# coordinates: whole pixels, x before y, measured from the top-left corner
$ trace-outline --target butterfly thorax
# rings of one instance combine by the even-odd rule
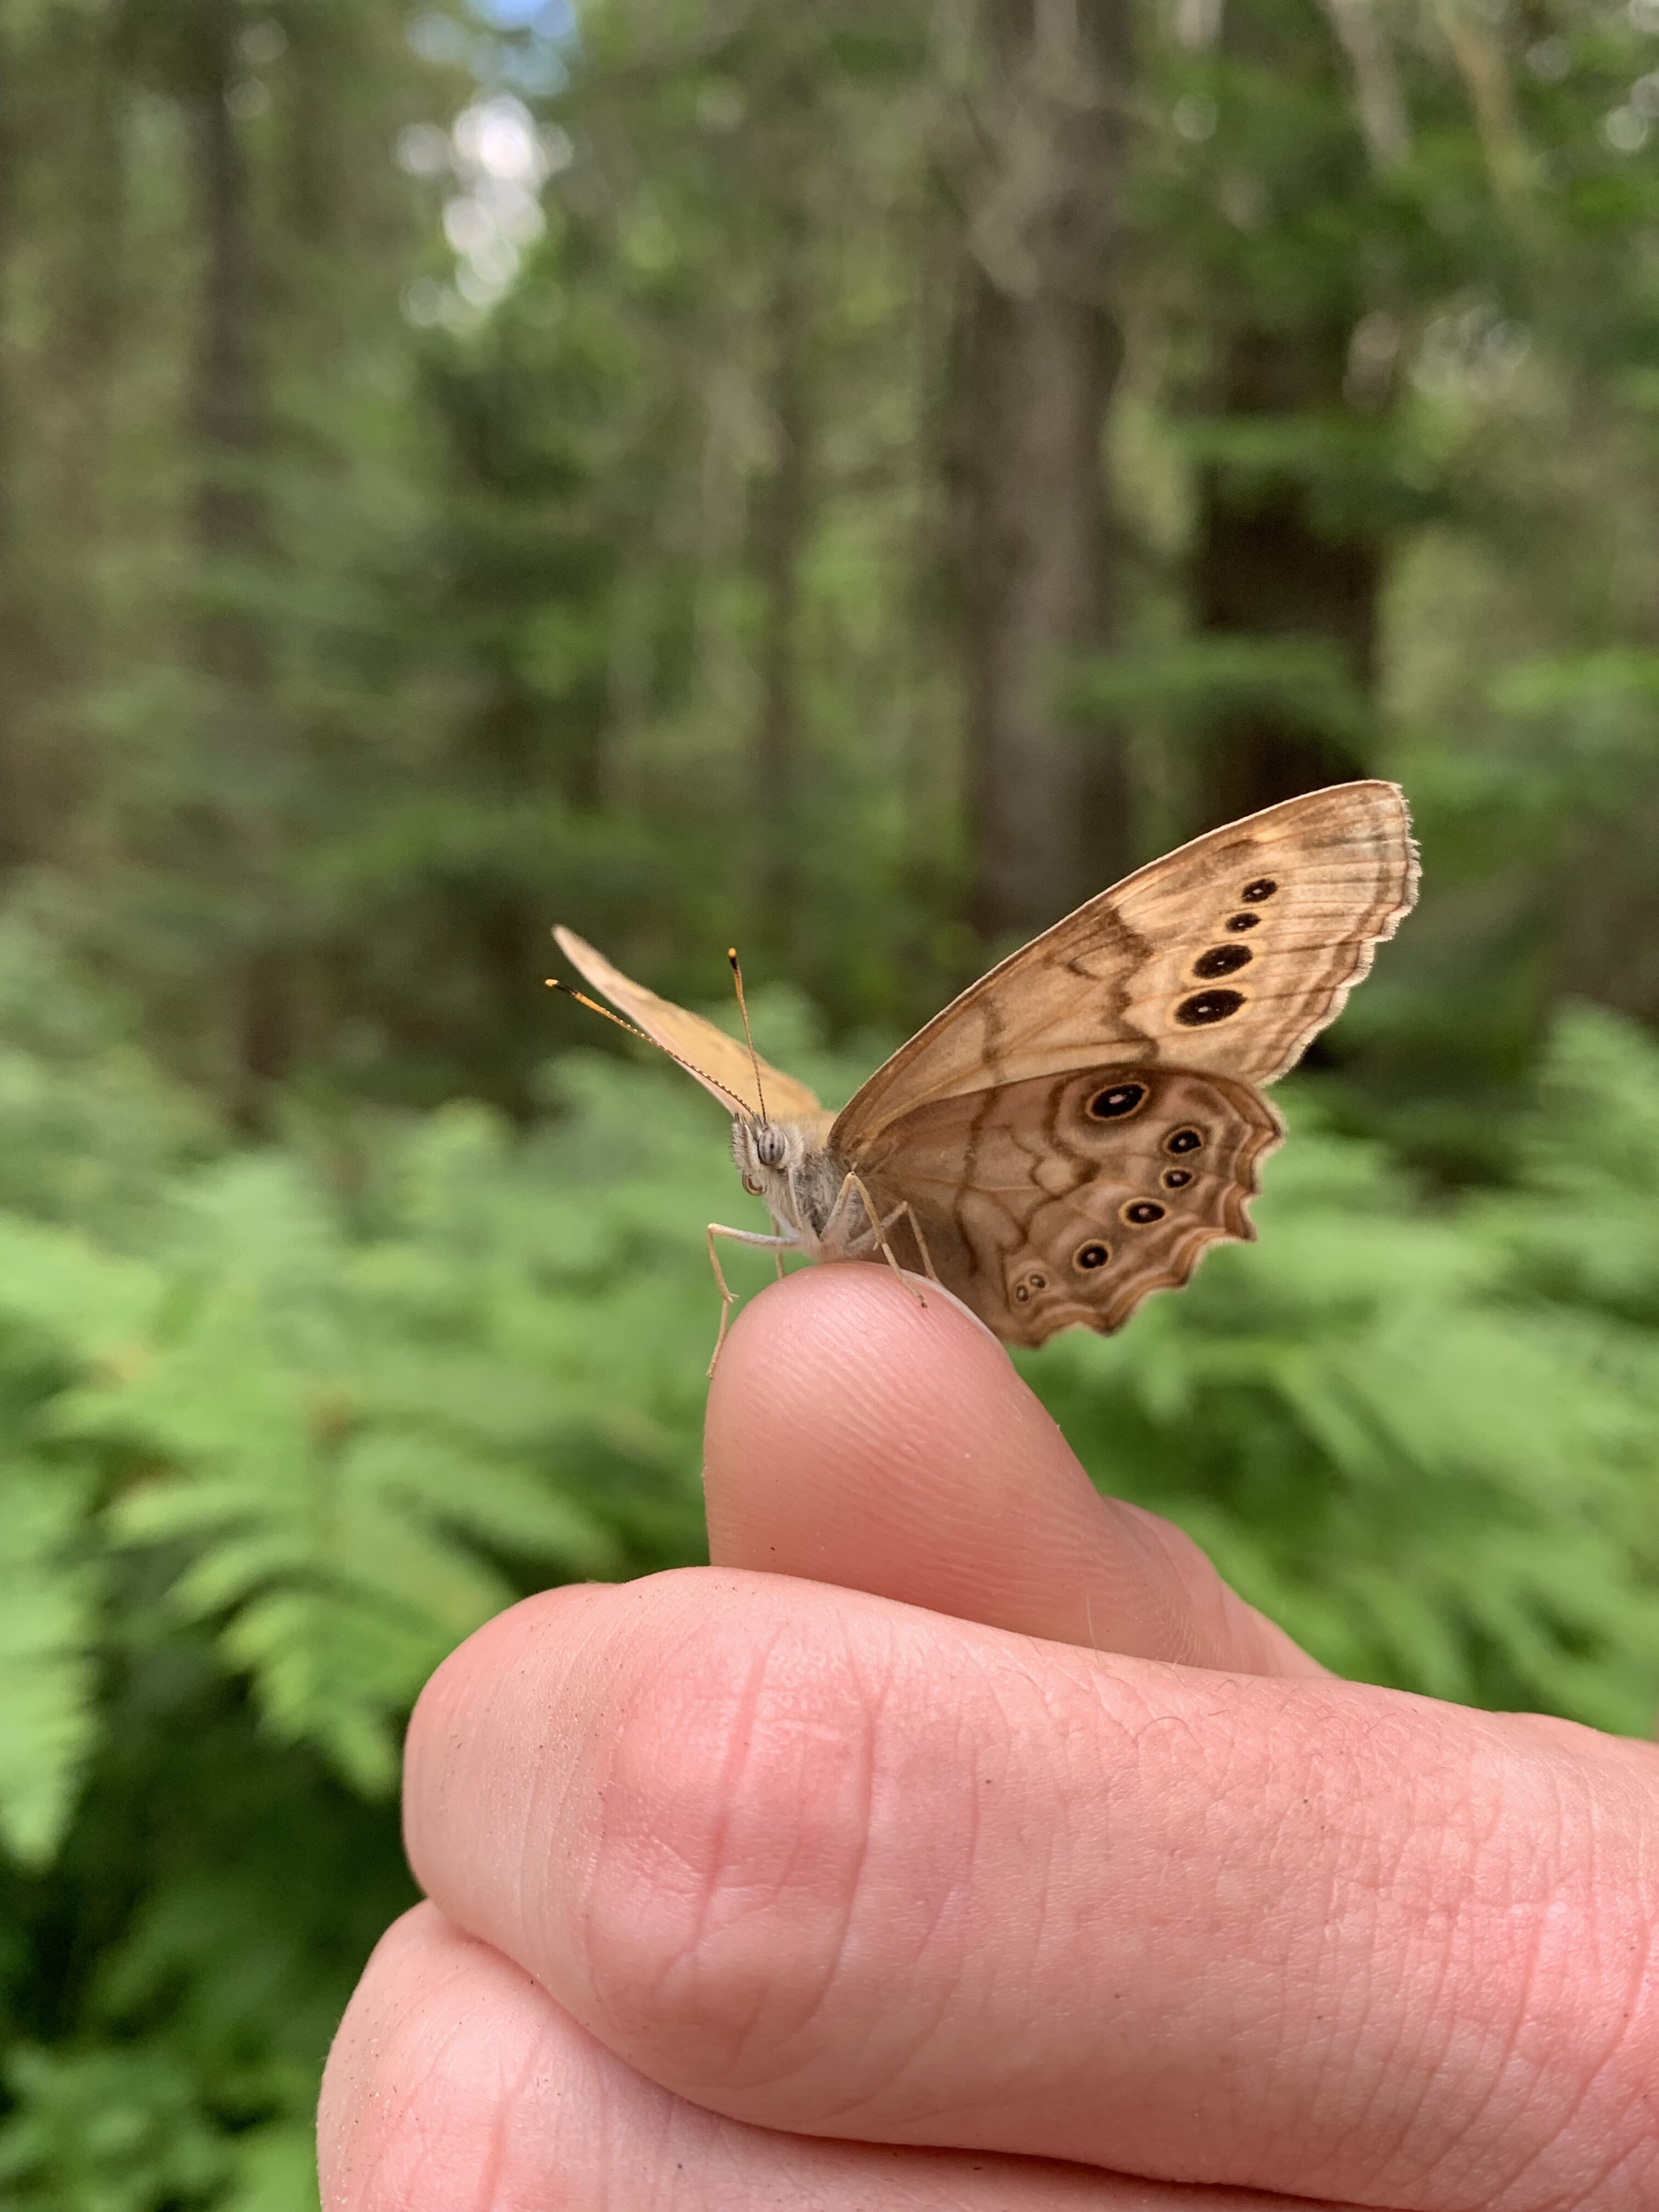
[[[866,1257],[874,1242],[866,1212],[856,1191],[846,1189],[848,1170],[828,1143],[834,1117],[826,1113],[812,1120],[751,1121],[739,1116],[733,1123],[733,1154],[747,1191],[763,1199],[779,1230],[798,1240],[803,1251],[812,1258]]]

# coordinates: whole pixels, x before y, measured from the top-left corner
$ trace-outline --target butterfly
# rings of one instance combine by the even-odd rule
[[[1247,1206],[1284,1127],[1263,1090],[1291,1067],[1340,1008],[1415,901],[1419,866],[1404,796],[1395,784],[1367,779],[1297,797],[1199,837],[1102,892],[994,968],[927,1024],[833,1115],[807,1088],[707,1021],[635,984],[568,928],[553,933],[567,958],[641,1034],[666,1050],[732,1112],[732,1152],[746,1190],[766,1201],[773,1234],[708,1224],[707,1246],[722,1300],[718,1358],[733,1300],[714,1250],[717,1237],[771,1250],[827,1260],[884,1260],[951,1290],[1005,1341],[1033,1347],[1074,1323],[1111,1333],[1153,1291],[1184,1284],[1211,1243],[1255,1237]]]

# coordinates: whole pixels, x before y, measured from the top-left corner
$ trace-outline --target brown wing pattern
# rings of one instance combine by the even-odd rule
[[[1208,834],[1123,880],[1002,963],[928,1024],[864,1085],[837,1120],[832,1142],[854,1165],[880,1133],[922,1104],[1121,1059],[1144,1063],[1173,1062],[1265,1085],[1282,1074],[1335,1015],[1415,899],[1417,865],[1405,800],[1395,785],[1375,781],[1346,784],[1294,799]]]
[[[702,1018],[663,999],[624,975],[592,946],[569,929],[559,926],[552,932],[559,947],[587,981],[649,1036],[678,1058],[730,1111],[732,1094],[752,1115],[761,1109],[748,1048]],[[811,1121],[823,1117],[823,1109],[808,1086],[763,1061],[760,1063],[767,1112],[776,1120]]]
[[[907,1199],[918,1217],[937,1275],[1005,1340],[1033,1346],[1074,1322],[1107,1334],[1121,1326],[1149,1292],[1185,1283],[1212,1242],[1255,1237],[1248,1212],[1260,1162],[1279,1140],[1282,1128],[1272,1105],[1245,1082],[1140,1062],[1108,1065],[1060,1079],[1042,1078],[921,1104],[888,1125],[859,1168],[884,1217]],[[908,1229],[901,1222],[891,1231],[899,1257],[910,1263]]]

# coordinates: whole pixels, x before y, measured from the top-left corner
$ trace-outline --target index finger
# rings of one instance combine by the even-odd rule
[[[951,1296],[927,1284],[919,1300],[884,1267],[854,1264],[811,1267],[763,1293],[739,1318],[718,1362],[708,1399],[705,1476],[711,1559],[716,1565],[805,1577],[1054,1641],[1184,1664],[1283,1677],[1321,1676],[1326,1670],[1227,1587],[1196,1545],[1166,1520],[1097,1492],[1058,1428],[988,1330]]]

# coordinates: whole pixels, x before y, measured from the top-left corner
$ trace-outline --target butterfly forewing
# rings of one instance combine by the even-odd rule
[[[1211,1243],[1253,1237],[1246,1204],[1258,1187],[1258,1164],[1280,1137],[1273,1108],[1248,1084],[1148,1063],[1113,1063],[1060,1078],[1043,1077],[924,1103],[894,1121],[878,1137],[860,1171],[884,1216],[908,1200],[938,1278],[1006,1340],[1034,1346],[1073,1322],[1112,1331],[1153,1291],[1185,1283]],[[906,1264],[924,1264],[908,1227],[896,1225],[893,1235]]]
[[[625,975],[576,933],[561,926],[553,931],[556,943],[583,977],[648,1036],[682,1062],[729,1109],[734,1098],[751,1115],[761,1111],[754,1066],[748,1048],[701,1017],[665,1000]],[[808,1086],[763,1061],[758,1063],[766,1111],[775,1117],[814,1122],[822,1114],[818,1101]]]
[[[1414,899],[1418,868],[1403,799],[1394,784],[1366,781],[1309,794],[1211,833],[1140,871],[1073,913],[974,984],[877,1072],[836,1121],[833,1143],[856,1166],[882,1130],[923,1103],[1099,1064],[1108,1059],[1189,1066],[1267,1084],[1292,1065],[1370,967],[1375,944],[1390,936]]]

